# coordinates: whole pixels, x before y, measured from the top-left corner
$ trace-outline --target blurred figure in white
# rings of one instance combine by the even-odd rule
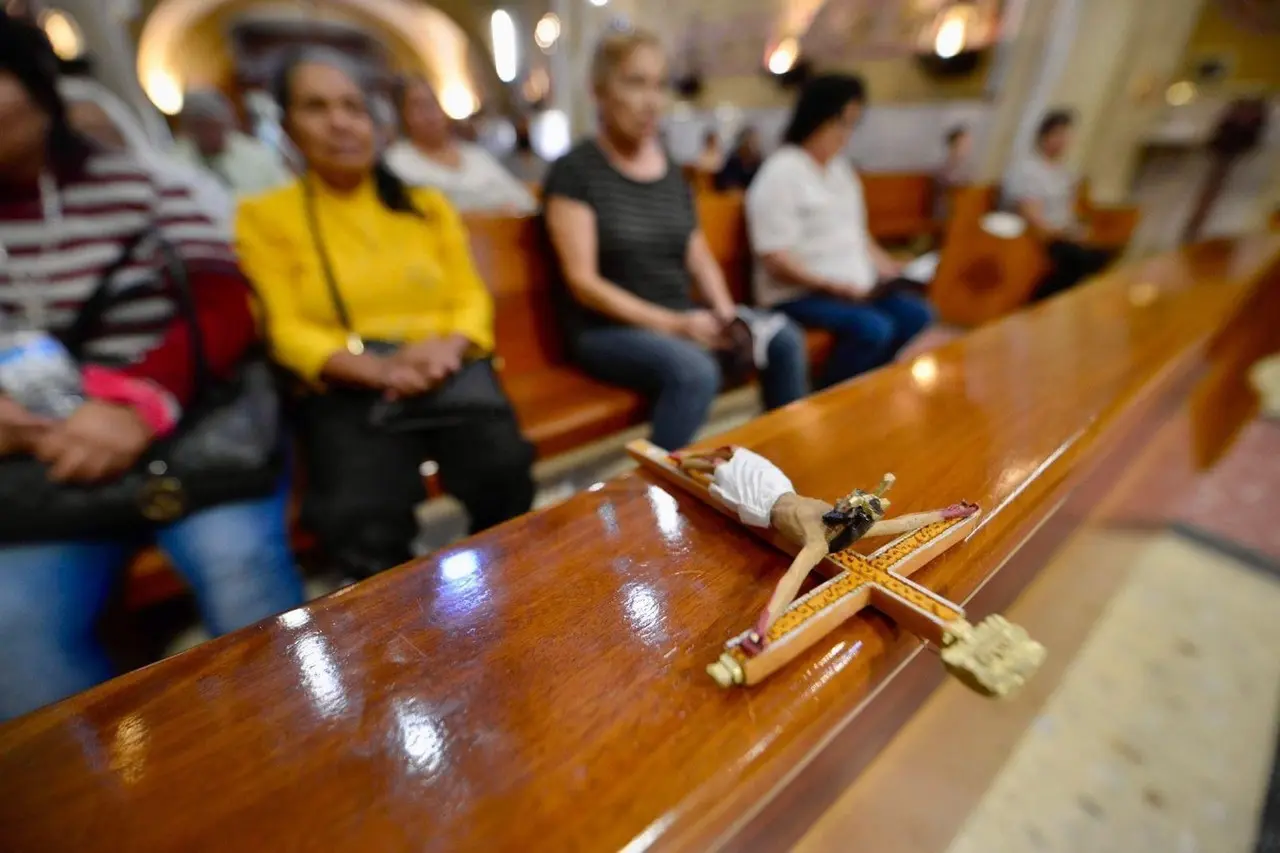
[[[972,145],[971,133],[968,128],[962,125],[957,125],[949,130],[945,137],[945,158],[933,176],[934,199],[933,203],[935,220],[945,221],[949,215],[951,193],[957,187],[965,183],[967,179]]]
[[[389,168],[408,185],[433,187],[442,191],[457,210],[464,213],[481,211],[525,214],[534,212],[538,206],[532,194],[491,154],[479,145],[458,139],[430,84],[422,78],[409,78],[396,87],[396,103],[405,137],[390,146],[385,160]]]
[[[230,104],[221,93],[211,90],[199,90],[187,93],[179,120],[180,134],[176,148],[177,155],[193,166],[208,170],[235,194],[252,194],[274,188],[290,181],[292,177],[278,152],[259,141],[237,130],[235,116]]]
[[[398,123],[394,107],[389,99],[382,92],[371,95],[369,104],[371,116],[375,125],[375,144],[380,154],[396,141],[398,134]]]
[[[180,160],[153,143],[145,131],[139,117],[115,94],[95,80],[78,77],[63,77],[59,83],[59,89],[68,106],[68,118],[72,126],[105,148],[130,151],[157,176],[185,186],[200,209],[230,236],[235,204],[233,195],[213,176]]]

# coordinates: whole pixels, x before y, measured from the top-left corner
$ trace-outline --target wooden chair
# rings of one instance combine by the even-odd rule
[[[990,186],[967,186],[954,189],[937,273],[930,287],[930,296],[942,320],[952,325],[975,326],[1011,312],[1029,300],[1038,282],[1047,270],[1047,259],[1040,243],[1028,233],[1011,239],[994,236],[981,228],[981,219],[995,208],[997,189]]]
[[[960,187],[953,191],[950,218],[946,227],[940,263],[929,292],[942,320],[953,325],[976,326],[1012,312],[1030,300],[1038,283],[1048,269],[1048,260],[1042,241],[1029,231],[1018,237],[1010,239],[994,236],[981,228],[982,217],[996,209],[999,189],[988,185]],[[1115,251],[1121,250],[1128,242],[1138,221],[1137,208],[1096,206],[1089,201],[1087,187],[1082,187],[1076,206],[1089,229],[1088,243]]]

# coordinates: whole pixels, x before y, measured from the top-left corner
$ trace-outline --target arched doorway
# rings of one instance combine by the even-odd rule
[[[228,37],[234,22],[247,16],[285,21],[317,20],[369,32],[385,47],[385,57],[391,71],[424,74],[438,90],[442,100],[459,118],[478,108],[487,91],[496,91],[486,54],[453,18],[436,8],[411,0],[325,0],[306,5],[265,0],[159,0],[144,22],[138,39],[137,76],[149,98],[164,112],[172,113],[181,107],[181,92],[195,88],[218,88],[235,95],[238,83],[233,46]]]

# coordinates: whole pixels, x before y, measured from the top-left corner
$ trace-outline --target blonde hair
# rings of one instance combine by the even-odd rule
[[[595,50],[591,65],[591,81],[594,88],[598,90],[604,86],[611,75],[639,49],[643,47],[651,47],[663,52],[663,43],[657,34],[649,30],[639,28],[609,33],[602,37]]]

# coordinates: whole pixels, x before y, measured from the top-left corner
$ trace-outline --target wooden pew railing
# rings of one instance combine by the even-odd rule
[[[226,850],[787,850],[872,760],[893,761],[885,749],[945,676],[938,660],[917,639],[874,612],[854,617],[760,686],[724,692],[703,669],[759,611],[788,561],[734,522],[641,472],[617,478],[457,545],[0,727],[0,819],[5,853],[128,851]],[[1226,379],[1214,366],[1234,363],[1233,340],[1275,346],[1274,297],[1280,285],[1280,236],[1256,235],[1237,241],[1215,241],[1126,267],[1094,284],[986,326],[935,351],[933,380],[922,383],[908,364],[895,365],[756,420],[717,440],[749,447],[780,464],[802,493],[831,499],[895,471],[894,512],[911,512],[966,498],[985,508],[980,527],[915,577],[976,616],[1004,610],[1088,515],[1110,496],[1136,454],[1191,405],[1213,417],[1239,409],[1197,389]]]

